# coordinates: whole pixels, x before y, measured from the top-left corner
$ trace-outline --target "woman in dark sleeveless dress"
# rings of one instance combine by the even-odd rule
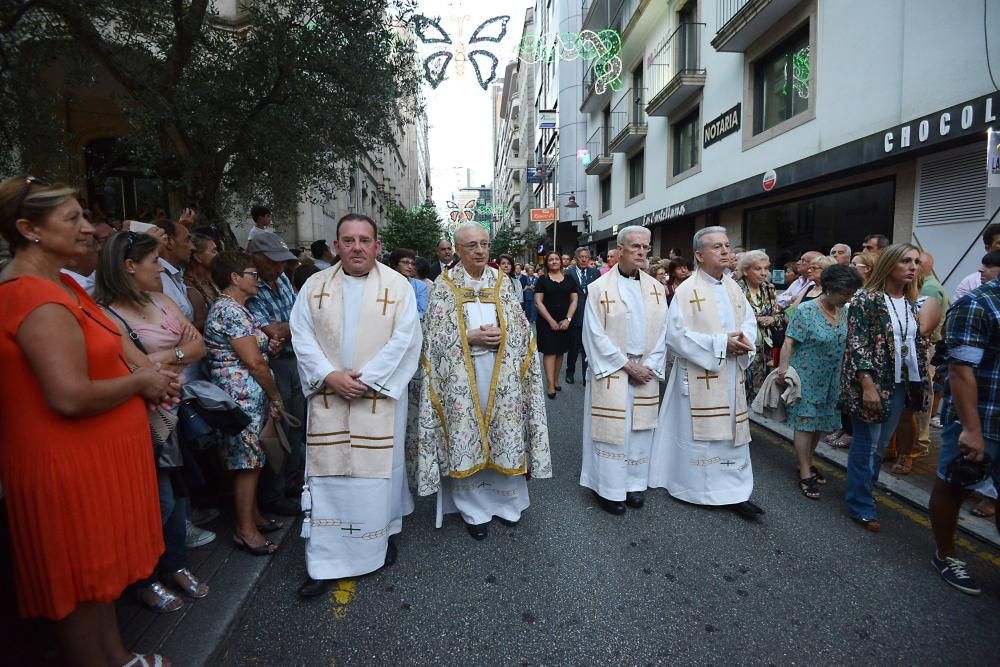
[[[570,342],[569,327],[577,305],[577,291],[574,282],[563,274],[560,254],[554,251],[547,254],[545,264],[547,274],[539,278],[535,290],[535,302],[538,316],[537,325],[537,348],[543,355],[543,365],[547,382],[547,394],[550,399],[555,399],[555,392],[561,390],[558,379],[562,363],[562,357],[568,350]]]

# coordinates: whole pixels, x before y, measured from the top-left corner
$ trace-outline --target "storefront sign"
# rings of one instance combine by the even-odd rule
[[[539,122],[538,129],[555,129],[558,125],[558,117],[556,111],[540,110],[539,112]]]
[[[552,208],[545,209],[530,209],[530,222],[553,222],[556,218],[556,209]]]
[[[988,132],[987,139],[987,173],[988,175],[987,188],[1000,188],[1000,132],[995,131],[991,128]]]
[[[775,187],[777,179],[776,176],[776,172],[772,169],[765,172],[762,181],[762,186],[764,191],[771,191]]]
[[[963,135],[984,131],[990,123],[996,122],[997,114],[1000,110],[1000,93],[982,97],[966,104],[950,108],[890,129],[883,134],[883,149],[885,154],[893,154],[910,149],[941,142]]]
[[[728,136],[734,134],[740,130],[741,122],[741,103],[737,103],[734,107],[724,112],[714,119],[706,123],[703,130],[703,146],[706,148]]]
[[[661,222],[685,215],[685,206],[682,204],[662,208],[647,214],[642,217],[641,226],[647,227]]]

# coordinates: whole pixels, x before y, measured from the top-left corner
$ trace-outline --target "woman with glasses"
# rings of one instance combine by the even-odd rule
[[[537,324],[537,348],[543,355],[543,363],[547,384],[547,397],[554,400],[557,391],[562,389],[558,382],[563,356],[568,350],[571,339],[569,329],[576,307],[578,295],[574,282],[564,275],[561,254],[551,250],[545,257],[546,274],[538,279],[535,289],[535,304],[539,318]]]
[[[523,288],[518,275],[516,275],[514,268],[516,266],[511,255],[503,254],[498,259],[498,267],[501,273],[511,280],[516,290],[518,302],[522,304],[524,297],[523,292]]]
[[[429,291],[427,285],[416,276],[416,255],[413,250],[406,248],[399,248],[391,252],[388,259],[389,267],[407,278],[415,295],[419,318],[422,319],[426,310],[429,298]]]
[[[154,367],[124,338],[89,295],[59,269],[92,250],[93,230],[70,187],[21,176],[0,183],[0,233],[16,254],[0,276],[0,366],[5,370],[0,392],[0,470],[11,542],[20,616],[52,619],[63,663],[78,665],[123,665],[136,659],[122,644],[114,603],[126,586],[149,575],[164,549],[147,411],[150,404],[171,405],[179,393],[176,374]]]
[[[217,256],[212,268],[212,277],[221,294],[208,313],[204,334],[207,351],[207,364],[211,380],[226,391],[251,418],[251,424],[237,436],[229,436],[226,443],[225,466],[234,473],[234,499],[236,515],[236,528],[233,538],[236,543],[251,554],[265,556],[273,554],[278,547],[266,539],[262,533],[280,528],[281,524],[264,518],[260,512],[257,500],[257,484],[265,459],[260,439],[267,417],[276,418],[282,413],[282,400],[267,360],[268,353],[276,353],[280,343],[271,343],[258,322],[246,307],[247,300],[257,294],[259,276],[252,257],[244,252]]]
[[[164,270],[158,262],[158,241],[149,235],[132,232],[118,233],[109,239],[100,257],[96,273],[94,299],[103,306],[124,336],[128,336],[153,364],[158,364],[180,374],[190,364],[200,361],[205,355],[205,347],[201,336],[171,299],[161,292],[161,274]],[[187,567],[186,528],[186,507],[177,497],[185,496],[181,471],[183,459],[176,430],[159,450],[157,458],[157,476],[165,551],[152,575],[137,586],[136,591],[139,601],[154,612],[163,613],[180,610],[183,601],[160,581],[194,599],[200,599],[208,595],[208,587],[197,579]]]

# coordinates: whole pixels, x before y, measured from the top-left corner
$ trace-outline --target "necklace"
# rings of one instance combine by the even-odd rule
[[[905,358],[909,356],[908,338],[909,326],[909,313],[904,305],[905,321],[901,319],[893,298],[889,296],[889,300],[898,325],[903,328],[901,340],[902,342],[901,352],[903,357]]]
[[[827,320],[835,324],[839,321],[838,310],[836,307],[832,308],[828,308],[825,299],[821,299],[816,301]]]

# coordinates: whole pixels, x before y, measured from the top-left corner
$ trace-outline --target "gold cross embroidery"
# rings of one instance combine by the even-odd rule
[[[607,381],[607,390],[610,390],[611,385],[611,381],[614,380],[620,379],[620,376],[616,375],[610,375],[605,378]]]
[[[323,299],[332,295],[325,292],[321,292],[312,296],[318,300],[318,309],[322,308]]]
[[[696,376],[696,379],[701,380],[705,380],[706,384],[706,390],[710,390],[710,383],[711,379],[715,379],[718,378],[718,375],[711,375],[706,369],[705,375],[701,376]]]
[[[388,289],[384,287],[384,296],[376,300],[377,303],[382,303],[383,305],[382,315],[385,316],[386,314],[387,306],[391,304],[395,304],[396,302],[388,299]]]
[[[599,302],[605,307],[606,311],[606,315],[610,313],[610,306],[612,303],[616,303],[616,300],[610,300],[607,291],[604,295],[604,300]]]
[[[650,294],[656,298],[656,302],[658,306],[659,303],[659,297],[662,295],[654,285],[653,290]]]
[[[370,397],[369,397],[372,402],[371,414],[376,414],[377,400],[386,400],[386,397],[381,395],[382,394],[375,393]]]
[[[688,302],[693,303],[697,306],[698,312],[702,311],[701,303],[707,301],[703,298],[700,298],[698,294],[697,290],[693,290],[693,295],[696,297]]]

